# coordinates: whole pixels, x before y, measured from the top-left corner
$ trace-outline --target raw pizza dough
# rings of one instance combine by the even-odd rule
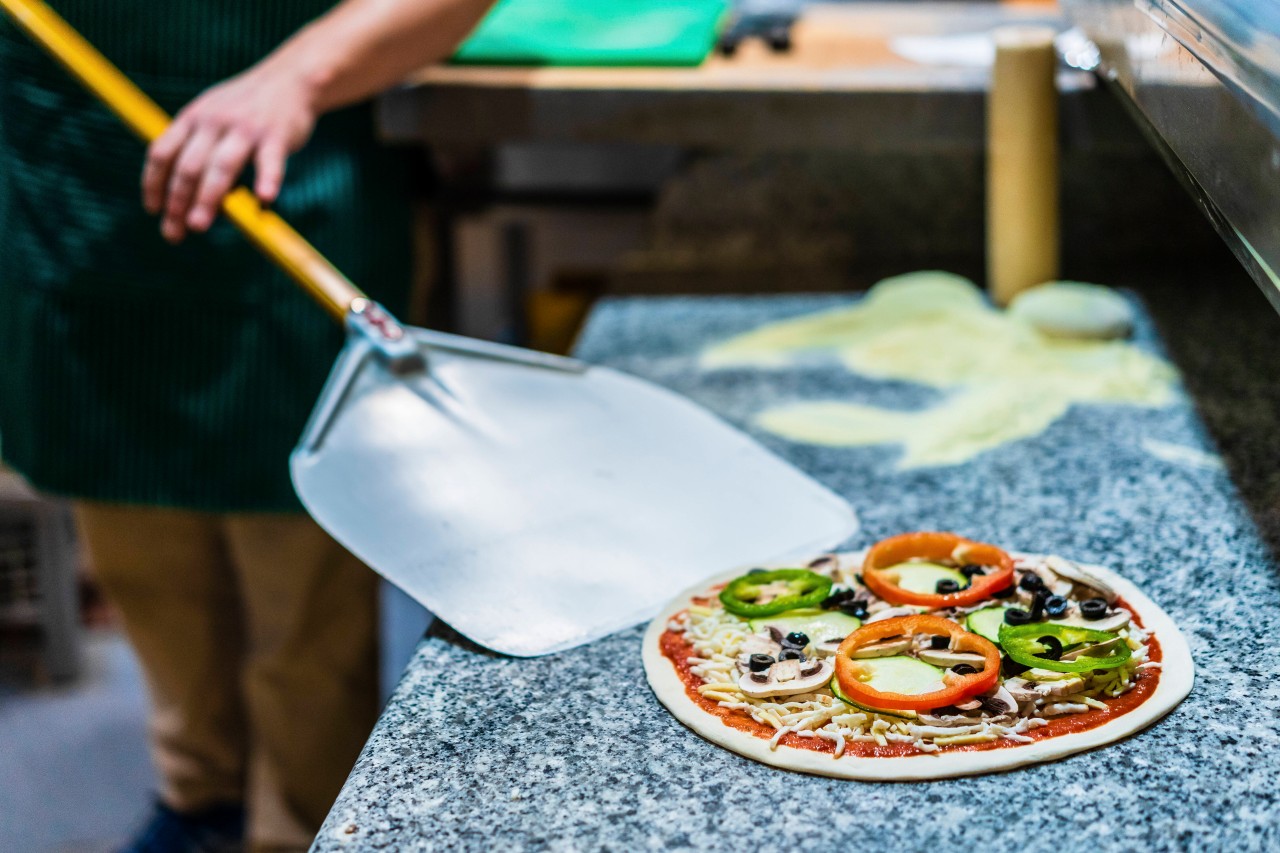
[[[1193,664],[1185,638],[1169,616],[1129,581],[1104,567],[1089,565],[1088,570],[1110,585],[1138,616],[1145,630],[1156,637],[1162,650],[1162,667],[1155,692],[1135,708],[1110,721],[1084,731],[1037,739],[1033,743],[974,751],[957,750],[905,756],[871,757],[847,754],[835,759],[830,753],[779,745],[771,750],[769,739],[726,725],[719,716],[708,713],[689,696],[673,662],[662,653],[659,643],[671,620],[690,606],[693,596],[705,597],[709,591],[745,573],[745,569],[712,578],[680,594],[652,621],[644,637],[642,656],[647,678],[657,698],[682,723],[707,740],[750,759],[785,769],[832,777],[874,781],[928,780],[1001,771],[1029,764],[1053,760],[1118,741],[1145,728],[1171,711],[1190,691],[1193,681]]]
[[[1012,301],[1008,308],[1009,315],[1026,321],[1051,338],[1106,340],[1124,338],[1132,332],[1135,320],[1133,308],[1122,296],[1107,287],[1079,282],[1062,281],[1043,284],[1020,293]]]
[[[1071,340],[1048,336],[1017,312],[996,310],[970,280],[943,272],[920,272],[885,279],[854,304],[771,323],[720,342],[701,353],[700,366],[708,370],[747,366],[768,369],[835,360],[848,372],[868,379],[914,383],[941,393],[927,396],[925,406],[899,410],[856,398],[793,400],[766,409],[753,416],[755,426],[789,441],[831,447],[902,445],[897,467],[902,470],[959,464],[1012,442],[1039,436],[1076,404],[1164,407],[1176,398],[1176,372],[1167,362],[1131,343],[1117,340]],[[1036,288],[1054,303],[1054,296],[1092,286],[1065,283]],[[1071,322],[1078,332],[1098,317],[1096,308]],[[1108,291],[1107,296],[1132,318],[1132,310],[1122,298]],[[1039,296],[1022,296],[1033,309]]]

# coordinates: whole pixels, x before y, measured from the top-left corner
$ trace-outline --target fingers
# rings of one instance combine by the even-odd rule
[[[262,142],[257,151],[255,162],[256,179],[255,191],[260,200],[266,203],[274,202],[280,191],[284,177],[285,165],[288,155],[288,148],[284,141],[277,137],[269,137]]]
[[[164,205],[165,189],[169,182],[175,159],[190,136],[192,125],[180,119],[170,125],[166,132],[149,146],[142,176],[142,191],[144,208],[153,215],[158,214]]]
[[[277,199],[282,186],[289,149],[287,141],[276,134],[259,139],[237,128],[222,131],[217,126],[180,120],[151,145],[144,168],[142,183],[144,207],[153,214],[163,211],[160,231],[164,238],[173,243],[180,242],[189,232],[204,232],[211,227],[222,201],[252,158],[256,168],[255,193],[267,204]]]
[[[203,168],[191,207],[185,218],[185,224],[191,231],[204,232],[209,228],[215,218],[221,201],[245,167],[253,151],[253,142],[248,136],[233,130],[223,137],[214,148]]]
[[[240,74],[202,93],[181,111],[170,128],[150,146],[142,176],[143,204],[149,212],[161,215],[161,234],[171,242],[179,242],[190,232],[204,232],[212,226],[224,199],[251,161],[256,165],[255,191],[263,202],[273,202],[281,191],[288,156],[305,144],[317,119],[307,87],[300,83],[296,74],[279,72],[275,66],[264,66]]]
[[[187,234],[186,220],[197,189],[217,139],[216,133],[208,129],[202,128],[195,131],[182,148],[173,167],[168,183],[161,229],[162,236],[171,243],[180,242]]]

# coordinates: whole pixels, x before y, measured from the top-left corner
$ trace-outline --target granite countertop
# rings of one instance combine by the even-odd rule
[[[493,849],[819,850],[868,844],[883,850],[1277,849],[1280,844],[1280,582],[1274,553],[1280,541],[1280,465],[1274,451],[1280,420],[1280,321],[1246,282],[1155,289],[1142,294],[1157,318],[1143,314],[1136,338],[1142,346],[1167,352],[1183,372],[1186,392],[1172,408],[1075,407],[1040,436],[1010,444],[956,467],[895,471],[893,448],[819,449],[760,435],[761,440],[851,500],[862,518],[862,530],[850,546],[915,527],[949,529],[1015,547],[1046,549],[1110,565],[1139,584],[1185,628],[1199,672],[1193,694],[1169,716],[1133,738],[1100,750],[1001,774],[926,783],[871,784],[807,776],[773,769],[712,746],[684,728],[652,696],[641,669],[639,627],[559,655],[531,660],[506,659],[478,649],[438,623],[421,645],[317,840],[316,850]],[[583,357],[645,376],[689,395],[739,424],[767,403],[841,393],[875,394],[876,403],[914,405],[921,389],[899,383],[876,383],[820,365],[765,373],[747,370],[699,373],[693,356],[705,344],[769,321],[843,303],[851,296],[626,300],[604,303],[593,315],[578,350]],[[1169,462],[1143,448],[1151,440],[1193,449]]]

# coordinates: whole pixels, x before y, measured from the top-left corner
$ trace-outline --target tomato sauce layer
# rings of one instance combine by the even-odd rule
[[[767,740],[772,739],[776,732],[771,726],[756,721],[743,711],[721,707],[718,702],[700,695],[697,689],[706,683],[694,673],[689,660],[693,655],[692,645],[686,642],[684,634],[667,629],[660,637],[660,647],[663,655],[671,661],[684,685],[689,698],[707,713],[721,718],[725,725]],[[1154,693],[1159,681],[1159,668],[1136,672],[1132,688],[1121,696],[1099,700],[1108,707],[1049,719],[1046,726],[1027,732],[1027,736],[1037,740],[1086,731],[1106,723],[1138,707]],[[1022,746],[1017,742],[1001,738],[994,741],[963,745],[939,746],[937,752],[927,753],[910,744],[892,743],[883,746],[865,742],[846,742],[844,754],[862,757],[886,757],[986,750]],[[779,739],[780,746],[826,753],[834,752],[835,744],[825,739],[789,733]],[[1162,661],[1162,652],[1157,637],[1151,636],[1147,639],[1148,661]],[[1133,608],[1120,598],[1115,602],[1134,614],[1133,621],[1141,627],[1142,623]]]

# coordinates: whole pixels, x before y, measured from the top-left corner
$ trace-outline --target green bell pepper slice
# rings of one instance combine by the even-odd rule
[[[1119,667],[1129,660],[1132,654],[1128,644],[1116,634],[1071,626],[1048,623],[1031,623],[1017,626],[1001,625],[999,631],[999,643],[1010,658],[1023,665],[1057,672],[1076,673]],[[1081,656],[1071,660],[1057,660],[1040,656],[1050,649],[1050,644],[1041,643],[1040,639],[1049,637],[1056,639],[1063,649],[1069,651],[1074,647],[1091,646],[1117,641],[1109,647],[1106,654],[1098,656]]]
[[[818,606],[829,594],[832,586],[832,579],[805,569],[781,569],[770,571],[749,573],[733,580],[720,592],[719,597],[725,608],[736,615],[752,618],[772,616],[792,609]],[[774,597],[764,603],[758,601],[766,592],[766,587],[773,587],[768,591],[774,593]]]

